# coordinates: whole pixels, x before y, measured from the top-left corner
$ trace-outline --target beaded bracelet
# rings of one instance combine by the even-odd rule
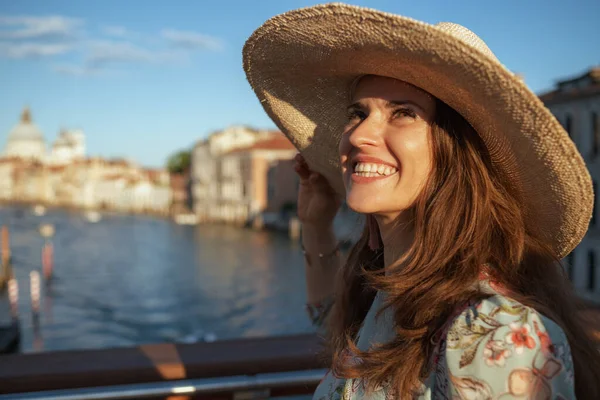
[[[331,252],[327,253],[318,253],[319,260],[320,259],[328,258],[330,257],[339,255],[340,251],[340,244],[338,243],[335,248]],[[311,258],[310,256],[304,247],[303,243],[301,246],[302,247],[302,251],[306,260],[307,264],[312,267]]]

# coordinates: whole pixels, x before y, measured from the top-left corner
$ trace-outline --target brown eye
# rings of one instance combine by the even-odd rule
[[[395,118],[396,117],[405,117],[416,118],[416,114],[412,109],[403,107],[403,108],[396,109],[393,114]]]
[[[353,109],[348,111],[347,115],[347,119],[349,122],[358,120],[361,121],[367,118],[365,113],[361,111],[356,109]]]

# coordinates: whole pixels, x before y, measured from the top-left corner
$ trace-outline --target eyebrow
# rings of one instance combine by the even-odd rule
[[[399,106],[408,105],[414,106],[423,112],[425,112],[424,108],[416,103],[412,101],[408,100],[388,100],[390,101],[386,101],[385,106],[386,108],[391,109]],[[361,103],[360,101],[359,101],[352,104],[347,107],[348,110],[358,109],[362,110],[365,108]]]

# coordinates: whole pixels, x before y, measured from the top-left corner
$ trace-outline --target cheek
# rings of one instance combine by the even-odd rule
[[[401,168],[405,171],[405,176],[411,181],[411,185],[419,186],[428,175],[431,168],[431,154],[429,141],[425,138],[418,137],[413,139],[406,139],[401,142],[396,143],[394,147],[394,152],[401,164]]]
[[[428,174],[431,168],[431,154],[430,149],[427,143],[423,143],[413,149],[412,153],[414,157],[416,169],[421,177]]]
[[[340,162],[342,169],[345,169],[345,161],[346,161],[348,157],[352,147],[349,141],[348,136],[349,135],[343,135],[341,139],[338,147]]]

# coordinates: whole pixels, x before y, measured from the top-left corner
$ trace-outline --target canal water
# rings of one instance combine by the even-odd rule
[[[203,340],[266,336],[308,332],[313,331],[304,310],[305,286],[302,255],[298,244],[289,240],[285,235],[220,225],[180,226],[168,220],[142,216],[104,215],[98,223],[90,223],[80,211],[49,210],[44,216],[35,216],[30,209],[2,208],[0,212],[0,224],[9,226],[13,264],[19,288],[19,315],[22,331],[22,352],[33,352],[55,350],[105,348],[164,342],[191,342]],[[38,230],[41,223],[52,223],[56,229],[54,239],[54,278],[47,284],[42,284],[41,309],[39,329],[34,329],[29,292],[29,273],[33,270],[41,271],[41,251],[44,241]]]

